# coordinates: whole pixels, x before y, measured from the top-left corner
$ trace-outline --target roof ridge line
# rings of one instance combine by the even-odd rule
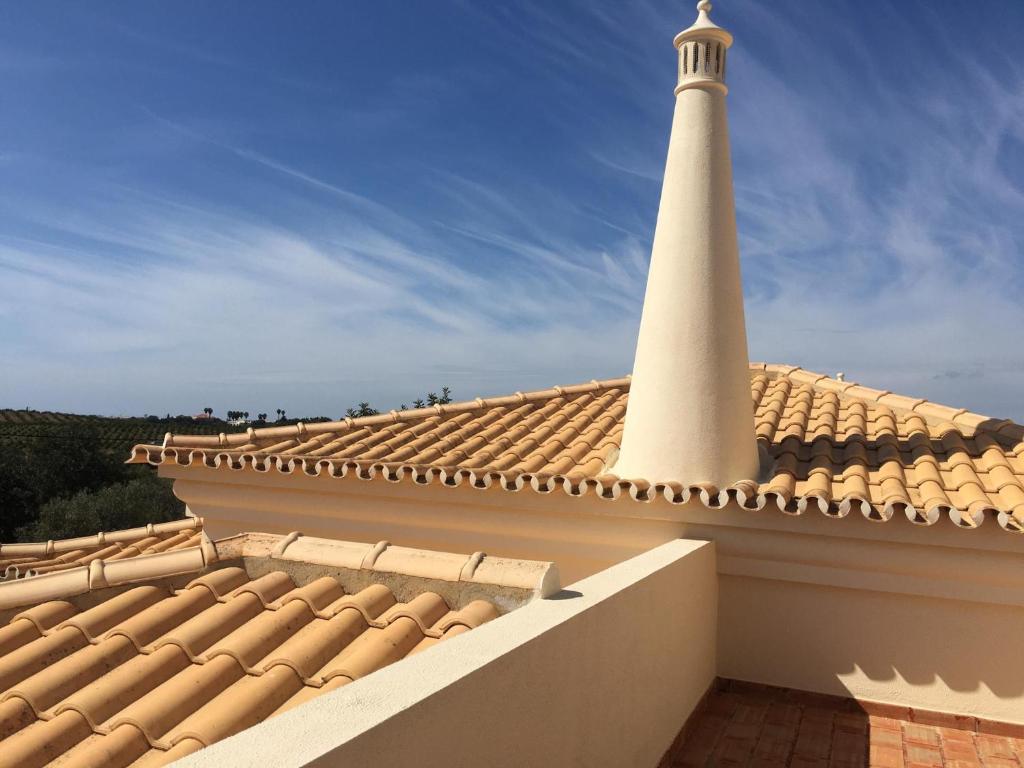
[[[122,529],[94,534],[90,536],[36,542],[10,543],[0,544],[0,555],[48,555],[72,551],[86,547],[96,547],[108,544],[133,541],[160,533],[166,533],[201,528],[204,520],[198,517],[187,517],[179,520],[156,523],[129,529]]]
[[[199,546],[140,555],[120,560],[94,560],[87,564],[15,580],[0,582],[0,611],[88,593],[97,589],[169,577],[201,570],[216,560],[216,551],[204,546]]]
[[[255,438],[306,439],[330,432],[336,432],[366,426],[375,426],[413,420],[434,415],[469,412],[485,408],[539,401],[569,394],[578,394],[629,385],[631,374],[623,377],[599,380],[594,379],[587,383],[553,387],[488,398],[478,398],[453,403],[406,410],[394,410],[370,416],[340,419],[335,421],[306,424],[300,421],[294,425],[254,429],[250,427],[245,433],[221,433],[215,436],[180,434],[176,437],[188,438],[190,447],[200,447],[238,448],[250,442]],[[161,446],[144,446],[154,448],[175,448],[175,434],[168,431]]]
[[[475,399],[402,411],[395,410],[375,415],[309,424],[303,422],[281,427],[250,428],[244,433],[221,433],[215,436],[179,434],[189,448],[207,448],[238,449],[258,438],[296,439],[305,440],[330,432],[350,431],[359,427],[370,427],[415,420],[435,415],[453,414],[538,401],[571,394],[577,394],[630,385],[631,375],[621,377],[516,393],[509,395]],[[784,377],[821,389],[837,392],[863,401],[888,407],[900,412],[917,413],[928,423],[939,425],[945,422],[985,431],[1009,439],[1024,440],[1024,427],[1015,422],[948,406],[923,398],[914,398],[844,380],[788,364],[764,362],[750,362],[749,371],[763,373],[773,380]],[[176,434],[167,433],[161,446],[141,444],[135,448],[174,448]]]

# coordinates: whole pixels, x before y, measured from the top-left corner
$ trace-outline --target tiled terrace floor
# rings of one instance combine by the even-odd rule
[[[935,724],[943,716],[923,716],[905,709],[909,720],[868,713],[855,701],[779,689],[758,689],[724,681],[710,695],[704,708],[691,720],[675,749],[664,760],[662,765],[706,768],[710,766],[756,766],[760,768],[1024,768],[1024,738],[986,733]],[[949,716],[946,725],[964,724]],[[932,720],[932,724],[912,720]]]

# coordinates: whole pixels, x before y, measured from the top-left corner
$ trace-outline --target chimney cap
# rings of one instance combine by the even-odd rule
[[[674,44],[677,49],[687,41],[695,39],[712,39],[722,43],[728,48],[733,43],[733,36],[726,30],[718,26],[711,20],[709,15],[713,4],[708,0],[701,0],[697,4],[698,17],[693,25],[678,34],[674,39]]]

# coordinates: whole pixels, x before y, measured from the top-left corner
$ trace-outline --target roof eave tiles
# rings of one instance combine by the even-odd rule
[[[518,491],[528,487],[541,494],[561,490],[572,497],[592,492],[607,500],[626,495],[641,502],[661,498],[676,505],[696,501],[715,509],[733,501],[750,510],[773,508],[794,516],[815,510],[838,519],[855,512],[881,523],[900,513],[916,525],[933,525],[945,516],[961,528],[975,529],[991,516],[1006,531],[1024,532],[1024,427],[792,367],[755,363],[751,368],[756,432],[763,451],[772,461],[766,480],[748,479],[723,489],[708,485],[621,478],[606,470],[617,454],[629,385],[629,377],[540,391],[328,423],[250,430],[246,434],[195,437],[168,435],[163,446],[136,446],[131,462],[332,476],[462,485]]]

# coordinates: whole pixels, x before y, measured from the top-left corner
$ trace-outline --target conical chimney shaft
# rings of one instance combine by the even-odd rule
[[[721,489],[737,481],[758,477],[758,458],[753,418],[726,108],[726,55],[733,36],[709,20],[710,2],[699,2],[697,22],[674,39],[679,56],[679,73],[673,121],[620,454],[610,471],[623,478],[712,484]]]

